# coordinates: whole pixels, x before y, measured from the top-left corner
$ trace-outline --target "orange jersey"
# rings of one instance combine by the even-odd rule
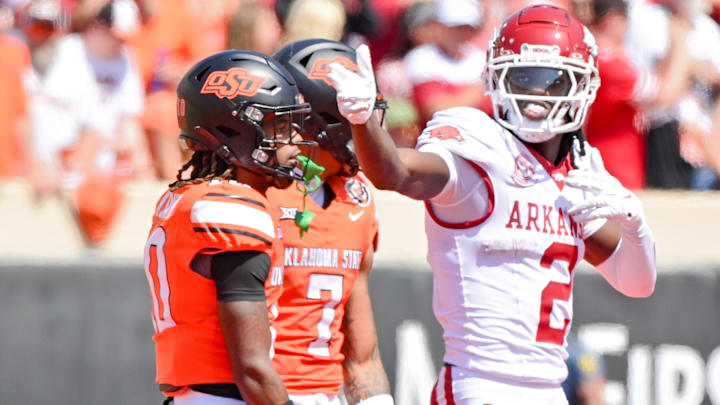
[[[375,207],[369,187],[358,178],[335,177],[327,181],[337,197],[324,210],[314,202],[309,195],[306,199],[306,210],[317,215],[311,221],[309,230],[300,238],[299,229],[294,222],[296,212],[303,209],[303,195],[293,187],[285,190],[268,190],[268,199],[280,209],[280,225],[285,246],[284,271],[284,290],[278,302],[279,314],[276,325],[277,335],[273,362],[289,393],[301,395],[320,393],[336,395],[343,383],[342,363],[344,356],[341,352],[344,337],[340,329],[344,315],[345,307],[365,254],[373,245],[377,236],[378,227],[375,215]]]
[[[155,331],[157,382],[179,386],[208,383],[234,382],[227,352],[217,316],[217,301],[215,281],[191,269],[191,262],[197,254],[209,255],[231,251],[260,251],[270,255],[273,265],[265,284],[269,313],[276,313],[274,305],[282,290],[282,244],[278,238],[277,217],[270,211],[267,199],[261,194],[248,186],[232,181],[214,180],[210,182],[189,185],[163,194],[156,206],[153,223],[145,249],[144,264],[153,306],[152,315]]]

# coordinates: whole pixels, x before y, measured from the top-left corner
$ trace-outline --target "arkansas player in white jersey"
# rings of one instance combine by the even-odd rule
[[[572,318],[572,272],[581,258],[594,265],[615,289],[630,297],[646,297],[653,293],[656,277],[654,239],[644,219],[640,201],[605,171],[599,153],[586,142],[580,129],[598,88],[597,48],[590,32],[564,9],[546,5],[526,7],[503,22],[490,43],[484,76],[493,102],[494,119],[473,108],[461,107],[437,112],[420,137],[415,150],[396,147],[371,113],[375,87],[368,49],[358,49],[360,72],[356,74],[333,63],[330,77],[338,91],[339,111],[353,123],[356,153],[367,176],[378,188],[394,190],[427,203],[426,230],[428,241],[428,259],[434,274],[433,309],[444,330],[445,363],[432,394],[431,404],[496,405],[567,404],[561,385],[567,373],[564,363],[566,338]]]

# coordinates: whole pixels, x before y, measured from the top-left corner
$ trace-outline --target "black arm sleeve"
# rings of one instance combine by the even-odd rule
[[[216,284],[217,296],[218,301],[260,301],[266,299],[264,284],[269,273],[271,265],[271,259],[266,253],[255,251],[234,251],[221,253],[212,256],[211,267],[211,275]]]

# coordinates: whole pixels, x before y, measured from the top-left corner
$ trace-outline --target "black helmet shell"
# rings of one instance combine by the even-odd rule
[[[337,160],[350,166],[353,172],[357,170],[358,164],[352,142],[351,124],[340,114],[336,100],[336,91],[327,77],[330,63],[336,62],[341,64],[351,71],[358,72],[355,50],[340,42],[323,39],[309,39],[288,44],[274,54],[273,58],[279,62],[288,70],[295,80],[302,94],[312,107],[311,117],[313,125],[308,125],[315,139],[322,148],[329,151]]]
[[[256,52],[241,50],[227,50],[208,57],[191,67],[177,86],[178,108],[178,122],[181,132],[180,136],[216,153],[229,163],[249,168],[260,167],[272,175],[289,175],[287,168],[278,171],[279,166],[275,163],[273,141],[276,134],[266,134],[262,128],[263,122],[283,114],[294,114],[292,122],[301,122],[309,110],[309,104],[301,102],[302,98],[291,74],[272,58]]]

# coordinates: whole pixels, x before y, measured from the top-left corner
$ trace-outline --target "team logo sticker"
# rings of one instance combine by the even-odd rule
[[[371,195],[368,186],[361,182],[355,179],[351,178],[345,184],[345,189],[347,193],[358,206],[364,207],[368,206],[371,199]]]
[[[464,142],[464,137],[460,133],[458,129],[452,126],[440,126],[442,127],[433,128],[430,132],[430,138],[435,138],[441,140],[454,140],[458,142]]]
[[[186,104],[185,99],[181,98],[180,97],[177,101],[177,114],[178,126],[181,128],[186,128],[187,126],[186,111]]]
[[[180,117],[185,117],[186,113],[186,104],[185,99],[181,98],[178,98],[177,103],[177,116]]]
[[[213,94],[220,98],[227,98],[232,99],[238,96],[252,97],[257,94],[262,85],[266,79],[262,77],[253,75],[243,68],[235,67],[225,71],[213,71],[207,78],[201,90],[201,94]]]
[[[514,182],[519,186],[523,187],[527,187],[533,185],[536,181],[534,178],[535,172],[535,168],[534,166],[526,155],[521,154],[516,157],[515,162],[515,169],[511,177]]]
[[[332,86],[331,82],[327,76],[330,71],[329,65],[332,63],[338,63],[342,65],[347,69],[353,72],[359,72],[359,66],[347,57],[339,56],[331,58],[318,58],[313,64],[308,75],[308,79],[319,80],[323,80],[327,85]]]

